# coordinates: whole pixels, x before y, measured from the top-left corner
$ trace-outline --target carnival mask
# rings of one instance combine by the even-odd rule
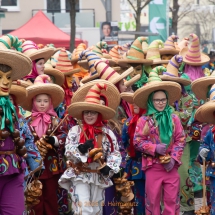
[[[5,72],[5,73],[0,70],[0,96],[8,96],[9,94],[12,82],[11,75],[11,71]]]

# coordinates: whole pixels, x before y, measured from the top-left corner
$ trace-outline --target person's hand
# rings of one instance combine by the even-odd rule
[[[52,136],[47,136],[49,135],[45,136],[45,138],[44,138],[46,142],[52,145],[53,147],[55,144],[55,138]]]
[[[160,143],[162,144],[157,144],[156,147],[155,151],[157,151],[155,152],[161,155],[165,155],[166,153],[166,144],[164,144]]]
[[[203,148],[202,148],[199,153],[200,156],[204,161],[207,156],[209,152],[209,149]]]
[[[111,169],[110,167],[106,165],[107,166],[104,166],[101,170],[100,168],[100,172],[103,174],[101,175],[108,176]]]
[[[95,148],[94,147],[93,141],[95,140],[91,139],[89,140],[88,140],[83,144],[81,144],[77,147],[82,154],[84,154],[88,152],[88,150]]]
[[[175,164],[175,161],[172,157],[169,163],[167,163],[163,164],[163,165],[167,172],[171,171],[173,168]]]

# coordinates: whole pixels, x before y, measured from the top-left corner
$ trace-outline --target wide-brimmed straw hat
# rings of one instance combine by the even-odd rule
[[[149,60],[153,60],[152,65],[163,64],[168,64],[169,61],[167,60],[161,60],[161,57],[159,49],[164,47],[163,41],[159,40],[155,40],[149,45],[146,55],[146,59]]]
[[[120,75],[112,68],[107,64],[104,62],[100,60],[98,60],[94,62],[94,64],[98,74],[99,74],[100,78],[111,82],[111,83],[115,84],[127,77],[127,76],[133,72],[133,67],[131,67],[125,71]]]
[[[203,105],[201,106],[196,110],[194,118],[196,118],[194,119],[200,122],[204,122],[204,118],[203,118],[201,113],[202,109],[203,107],[204,109]]]
[[[184,37],[186,38],[182,38],[184,39],[178,43],[178,47],[180,50],[180,52],[183,48],[187,48],[189,43],[189,38],[188,37]]]
[[[214,83],[215,85],[215,70],[210,76],[206,76],[206,77],[199,78],[193,81],[191,87],[192,87],[192,91],[196,96],[199,100],[200,99],[206,100],[208,95],[208,91],[209,87],[213,85]]]
[[[25,98],[26,100],[26,88],[32,85],[28,82],[21,80],[16,80],[18,81],[13,81],[11,86],[9,94],[15,96],[17,105],[23,106],[22,105],[26,102]]]
[[[64,48],[59,48],[57,52],[56,51],[52,57],[51,55],[51,63],[54,68],[55,68],[58,61],[59,56],[61,49],[66,49]],[[72,56],[71,52],[70,52],[67,50],[66,50],[69,60],[71,60],[71,56]]]
[[[32,110],[32,101],[34,97],[40,94],[46,94],[50,96],[54,108],[56,108],[64,99],[64,90],[59,85],[51,83],[46,83],[46,81],[50,82],[50,77],[47,75],[43,74],[38,76],[37,77],[34,82],[34,84],[26,88],[27,92],[27,97],[25,101],[24,109],[30,111]]]
[[[204,65],[210,61],[210,59],[206,54],[202,53],[201,53],[200,49],[200,45],[198,36],[194,34],[190,34],[190,36],[192,39],[192,40],[191,44],[189,48],[183,48],[180,52],[180,54],[183,58],[183,62],[189,65],[198,66]]]
[[[120,94],[121,99],[122,99],[130,104],[133,104],[134,102],[133,97],[134,99],[134,93],[128,92],[124,92]]]
[[[119,96],[119,92],[110,84],[107,81],[106,83],[102,82],[100,83],[96,83],[92,86],[89,89],[89,85],[83,86],[73,95],[75,96],[74,101],[72,98],[72,103],[68,108],[68,113],[75,118],[80,119],[82,119],[83,111],[88,110],[95,111],[101,113],[102,117],[103,120],[107,120],[112,118],[114,117],[116,112],[115,111],[120,102]],[[106,96],[108,104],[104,105],[103,106],[100,102],[100,98],[101,94]],[[110,108],[112,107],[116,107],[115,109]],[[85,97],[83,102],[83,99],[84,95]],[[83,89],[84,93],[82,91]],[[115,102],[118,101],[118,103]],[[86,89],[87,86],[87,91]]]
[[[54,53],[55,49],[53,48],[52,47],[39,49],[35,43],[32,41],[29,40],[25,41],[22,45],[22,50],[23,54],[27,55],[32,61],[36,60],[41,58],[45,60],[45,63]]]
[[[129,80],[127,81],[125,81],[124,85],[127,87],[129,87],[136,83],[141,77],[141,76],[142,75],[138,74],[136,75]]]
[[[119,50],[122,50],[122,47],[119,45],[114,46],[109,52],[110,57],[111,56],[114,61],[119,62],[117,61],[121,59],[121,55],[119,54]]]
[[[80,68],[74,69],[71,63],[71,60],[70,60],[66,50],[65,49],[61,49],[59,53],[58,61],[57,62],[55,68],[56,69],[62,72],[65,76],[74,74],[80,72]]]
[[[147,101],[150,94],[155,91],[162,90],[167,92],[168,96],[168,100],[170,105],[176,101],[180,99],[181,95],[181,87],[178,83],[169,81],[162,81],[157,73],[155,69],[154,69],[150,72],[149,76],[148,83],[142,87],[135,91],[134,96],[134,103],[139,107],[143,108],[143,109],[147,108]]]
[[[65,78],[64,74],[59,70],[56,69],[52,67],[50,60],[48,60],[45,64],[44,74],[46,74],[50,76],[53,76],[54,78],[55,83],[54,81],[54,83],[60,86],[62,86],[64,82]]]
[[[71,63],[74,64],[76,64],[77,63],[79,59],[79,55],[80,55],[82,51],[86,50],[86,44],[84,43],[80,43],[74,51],[72,55]]]
[[[179,77],[179,73],[178,72],[179,68],[179,64],[182,63],[183,59],[183,57],[179,55],[174,55],[176,56],[172,57],[167,66],[167,71],[162,73],[164,74],[159,77],[163,80],[161,81],[173,81],[183,85],[186,86],[191,84],[191,81],[184,78]]]
[[[147,38],[143,37],[138,37],[132,44],[130,48],[127,53],[126,58],[125,58],[118,60],[118,64],[125,67],[129,65],[133,65],[131,66],[138,64],[150,65],[152,64],[152,60],[150,59],[145,59],[143,50],[142,49],[142,43],[146,41],[147,43]]]
[[[169,54],[172,55],[176,55],[178,54],[180,50],[178,49],[176,49],[175,41],[173,41],[178,39],[178,36],[174,35],[170,35],[172,36],[169,36],[167,40],[166,40],[164,44],[164,48],[159,49],[160,55],[165,55]]]

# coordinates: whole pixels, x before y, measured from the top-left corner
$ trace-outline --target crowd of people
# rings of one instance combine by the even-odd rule
[[[215,111],[215,73],[212,65],[214,55],[207,55],[201,52],[198,35],[191,34],[179,42],[177,35],[172,35],[165,41],[155,40],[149,44],[147,38],[139,37],[130,44],[117,45],[108,51],[106,42],[99,42],[90,48],[80,43],[72,53],[64,48],[55,48],[53,44],[36,44],[32,41],[16,37],[8,34],[0,37],[0,206],[0,215],[61,215],[65,214],[84,215],[161,215],[174,215],[215,214],[215,141],[214,137]]]

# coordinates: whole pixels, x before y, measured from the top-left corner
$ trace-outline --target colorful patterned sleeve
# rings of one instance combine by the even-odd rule
[[[171,157],[180,164],[181,164],[181,157],[183,153],[184,148],[186,143],[185,138],[186,138],[182,125],[178,116],[174,114],[171,116],[173,117],[174,127],[174,136],[173,138],[174,142],[172,143],[173,145],[171,149]]]
[[[154,143],[151,141],[150,142],[149,135],[150,129],[148,124],[147,119],[145,116],[141,116],[143,117],[140,117],[137,123],[137,124],[134,136],[134,145],[135,149],[143,153],[148,154],[154,156],[155,154],[156,144],[152,144]],[[144,127],[146,126],[147,128]],[[146,131],[147,130],[149,131]]]
[[[106,160],[107,158],[107,167],[108,165],[111,169],[109,176],[110,178],[114,173],[118,173],[120,170],[120,165],[122,161],[122,159],[121,155],[119,151],[119,147],[117,141],[117,140],[114,134],[111,130],[108,129],[108,133],[110,137],[112,140],[113,147],[113,151],[108,154]],[[111,144],[109,141],[109,145]],[[111,146],[110,147],[111,149]]]
[[[78,147],[79,143],[80,131],[79,126],[73,126],[70,130],[66,139],[65,146],[65,155],[68,160],[72,160],[77,163],[78,162],[86,162],[88,157],[88,153],[84,154],[86,155],[81,154],[77,147]]]

